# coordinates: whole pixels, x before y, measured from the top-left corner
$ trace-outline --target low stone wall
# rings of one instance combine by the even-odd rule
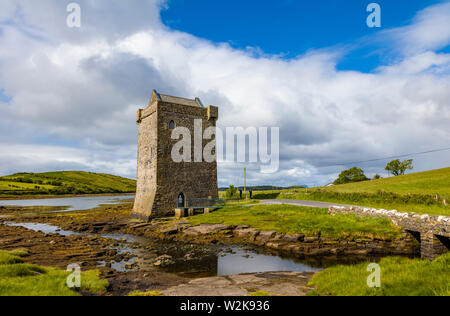
[[[422,258],[433,259],[449,250],[450,226],[450,217],[444,216],[434,216],[423,214],[424,215],[413,213],[404,213],[393,210],[388,210],[359,207],[341,207],[336,206],[328,208],[330,215],[341,214],[351,214],[363,216],[381,217],[390,219],[395,225],[403,228],[406,232],[410,233],[421,242],[422,246],[421,248]]]

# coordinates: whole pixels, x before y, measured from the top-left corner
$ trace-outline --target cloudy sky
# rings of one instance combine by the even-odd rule
[[[370,162],[363,161],[450,147],[450,1],[378,1],[382,9],[382,28],[368,28],[366,22],[368,1],[358,0],[340,1],[260,1],[158,0],[78,0],[81,10],[81,28],[68,28],[66,21],[68,0],[1,0],[0,5],[0,174],[62,170],[79,170],[110,173],[135,178],[137,128],[135,122],[136,109],[147,106],[153,88],[163,93],[193,98],[200,97],[204,104],[220,105],[220,126],[280,126],[280,171],[274,174],[262,174],[256,170],[250,170],[248,183],[252,185],[272,184],[281,185],[306,184],[310,186],[328,184],[343,169],[355,162],[371,176],[377,173],[386,175],[383,170],[389,159]],[[450,166],[450,150],[414,156],[416,172]],[[219,170],[220,185],[242,184],[242,170],[223,166]]]

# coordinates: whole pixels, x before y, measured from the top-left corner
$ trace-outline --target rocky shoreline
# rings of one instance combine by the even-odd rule
[[[188,221],[164,222],[135,225],[127,230],[143,236],[150,236],[163,240],[202,244],[241,244],[258,246],[290,256],[298,258],[336,256],[364,256],[371,255],[375,256],[386,255],[415,255],[419,253],[420,247],[415,239],[408,234],[402,234],[402,237],[396,240],[386,239],[375,239],[356,240],[325,238],[320,236],[314,237],[306,237],[301,234],[284,234],[273,231],[260,231],[248,226],[230,226],[219,224],[208,224],[193,226]]]
[[[174,264],[174,260],[184,266],[190,266],[195,262],[211,255],[204,247],[223,245],[245,245],[263,250],[282,257],[297,258],[318,266],[324,266],[323,260],[328,260],[331,264],[342,263],[348,259],[348,264],[371,259],[376,256],[397,255],[415,255],[418,250],[416,241],[407,234],[396,240],[382,239],[358,240],[325,238],[321,236],[312,237],[299,234],[281,234],[274,231],[260,231],[247,226],[229,226],[220,224],[192,226],[187,220],[177,220],[173,218],[156,219],[149,223],[130,220],[131,204],[123,204],[103,206],[93,210],[64,213],[49,213],[25,214],[16,209],[3,208],[1,213],[10,217],[0,219],[0,249],[29,248],[31,254],[27,261],[31,263],[64,268],[72,262],[82,263],[82,269],[99,269],[104,277],[110,282],[110,288],[106,295],[126,295],[132,291],[158,291],[165,295],[187,295],[216,293],[210,289],[210,284],[222,284],[221,293],[232,295],[252,295],[254,290],[283,295],[303,295],[309,291],[307,284],[313,273],[275,273],[270,274],[252,273],[237,277],[198,277],[194,280],[179,274],[163,272],[165,266]],[[62,229],[79,233],[81,236],[64,236],[31,231],[21,227],[11,227],[3,225],[6,221],[22,223],[44,223],[57,226]],[[132,258],[132,253],[117,251],[118,244],[125,244],[131,249],[141,250],[147,255],[142,262],[136,262],[126,271],[113,270],[110,263]],[[136,237],[136,242],[99,237],[114,234],[124,234]],[[99,267],[98,262],[105,262],[104,266]],[[166,247],[164,241],[174,246]],[[283,287],[291,290],[282,292]]]

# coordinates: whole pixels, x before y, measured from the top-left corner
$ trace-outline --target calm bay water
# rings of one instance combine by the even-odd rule
[[[63,206],[67,208],[62,212],[68,212],[78,210],[87,210],[95,208],[103,204],[115,204],[121,201],[121,200],[134,199],[134,196],[126,195],[116,196],[99,196],[77,197],[46,199],[17,200],[0,200],[0,206],[17,206],[21,207],[36,206]]]

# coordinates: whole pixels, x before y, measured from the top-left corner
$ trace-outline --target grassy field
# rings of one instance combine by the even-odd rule
[[[80,293],[67,287],[66,280],[70,273],[59,269],[43,267],[24,263],[22,259],[29,253],[24,249],[18,249],[13,251],[4,251],[0,250],[0,296],[80,296]],[[108,285],[108,281],[99,278],[99,271],[93,271],[83,272],[81,276],[81,291],[97,294],[106,292]]]
[[[450,168],[446,168],[444,169],[440,169],[417,173],[413,173],[401,176],[368,181],[357,183],[353,183],[329,187],[327,189],[334,192],[349,193],[357,192],[372,193],[376,193],[380,190],[402,194],[421,194],[438,195],[450,197]]]
[[[247,225],[259,230],[277,231],[281,233],[299,233],[303,234],[307,237],[315,237],[320,236],[324,237],[353,239],[394,238],[400,236],[400,229],[393,226],[388,219],[360,217],[352,215],[345,215],[329,216],[327,209],[305,207],[286,205],[269,205],[239,206],[229,206],[208,215],[199,215],[188,219],[193,225],[208,224],[243,225]]]
[[[290,190],[261,192],[255,192],[254,198],[259,199],[290,199],[322,201],[381,208],[394,209],[401,211],[445,215],[450,215],[450,168],[441,169],[418,173],[414,173],[402,176],[327,187]]]
[[[382,259],[379,264],[381,268],[381,288],[369,288],[367,285],[367,279],[372,272],[367,272],[368,262],[353,266],[338,266],[327,269],[315,275],[309,285],[315,286],[317,290],[311,295],[356,296],[450,296],[450,252],[432,262],[425,260],[390,257]]]
[[[8,176],[0,177],[0,197],[5,197],[23,195],[55,195],[78,194],[94,194],[117,193],[133,193],[136,189],[136,181],[112,175],[91,173],[75,171],[65,171],[67,172],[31,173],[21,173]]]

